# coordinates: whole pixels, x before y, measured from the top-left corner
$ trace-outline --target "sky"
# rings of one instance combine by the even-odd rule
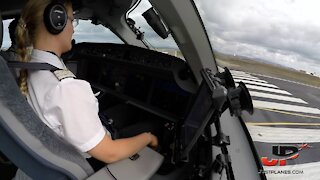
[[[270,63],[274,63],[300,70],[304,70],[310,72],[315,72],[320,75],[320,1],[316,0],[218,0],[199,0],[197,4],[198,8],[203,20],[213,48],[224,53],[244,56],[257,59],[261,59]]]
[[[262,61],[278,64],[283,66],[314,73],[320,75],[320,0],[218,0],[196,0],[195,2],[204,24],[212,46],[214,50],[233,55],[243,56]],[[129,16],[136,21],[136,25],[141,31],[145,32],[145,39],[155,48],[177,48],[171,36],[164,40],[157,36],[147,24],[140,14],[152,6],[147,1],[143,0],[140,5]],[[90,41],[119,43],[121,41],[107,29],[101,26],[95,27],[88,22],[81,22],[77,28],[74,37],[77,42]],[[4,21],[4,41],[2,47],[10,47],[10,42],[7,33],[7,27],[10,21]]]

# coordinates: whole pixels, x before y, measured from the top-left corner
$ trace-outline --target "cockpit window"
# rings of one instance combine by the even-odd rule
[[[144,42],[148,45],[150,49],[156,50],[164,53],[169,54],[183,58],[181,53],[171,34],[165,39],[162,38],[150,27],[145,19],[142,15],[147,10],[152,7],[148,0],[141,0],[140,4],[135,8],[128,12],[128,17],[132,23],[131,19],[133,22],[136,28],[143,33],[144,38]]]
[[[95,42],[108,43],[112,43],[123,44],[123,43],[120,38],[116,36],[116,35],[107,28],[101,25],[95,25],[90,22],[92,21],[86,20],[79,20],[79,24],[74,30],[73,39],[77,42],[75,43],[86,42]],[[3,43],[1,47],[4,50],[8,49],[11,45],[11,41],[9,37],[8,27],[12,19],[8,19],[10,20],[4,20],[3,23]]]
[[[101,25],[95,25],[90,22],[92,21],[86,20],[79,20],[79,24],[74,30],[73,39],[75,39],[76,43],[85,42],[95,42],[108,43],[112,43],[123,44],[123,43],[120,38],[119,38],[112,32],[107,28]]]
[[[281,1],[275,0],[266,2],[262,0],[257,1],[235,0],[222,1],[218,0],[201,0],[195,2],[208,33],[212,45],[218,57],[228,56],[234,59],[245,59],[251,61],[257,61],[269,64],[277,65],[320,77],[319,32],[320,23],[318,19],[320,15],[317,1]]]
[[[4,20],[3,23],[3,40],[2,44],[1,49],[4,50],[8,49],[11,45],[11,40],[10,40],[8,27],[10,23],[13,19],[8,19],[10,20]]]
[[[320,124],[317,123],[320,118],[319,94],[320,80],[320,38],[319,34],[320,24],[319,18],[320,14],[318,1],[290,0],[281,1],[277,0],[200,0],[194,1],[196,5],[210,40],[220,71],[225,67],[229,68],[237,87],[243,81],[251,96],[254,109],[254,113],[250,115],[245,111],[241,116],[250,134],[265,170],[270,170],[277,172],[288,169],[287,174],[264,172],[270,180],[276,178],[292,179],[303,174],[309,176],[313,170],[306,166],[312,163],[316,164],[320,162],[310,151],[319,144],[319,140],[312,139],[319,134]],[[244,110],[248,109],[248,103],[243,103]],[[290,167],[294,167],[298,171],[292,172]],[[313,169],[319,169],[318,165]]]

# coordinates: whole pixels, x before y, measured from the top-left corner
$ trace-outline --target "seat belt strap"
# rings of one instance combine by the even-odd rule
[[[12,68],[16,68],[32,70],[49,70],[54,73],[54,74],[57,78],[60,81],[67,78],[76,78],[76,77],[70,70],[66,69],[60,69],[50,64],[46,63],[27,62],[11,61],[7,61],[8,67]]]
[[[54,71],[58,70],[60,69],[50,64],[46,63],[42,63],[28,62],[12,61],[7,61],[8,67],[12,68],[16,68],[32,70],[49,70],[53,72]]]

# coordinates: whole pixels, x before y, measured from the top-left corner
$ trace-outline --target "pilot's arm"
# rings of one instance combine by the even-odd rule
[[[46,118],[54,118],[59,120],[61,124],[61,130],[64,138],[82,152],[87,152],[93,157],[106,163],[110,163],[129,157],[133,155],[148,145],[157,146],[157,138],[150,133],[143,133],[133,137],[124,139],[112,140],[108,133],[103,126],[98,115],[99,110],[98,106],[98,102],[88,82],[81,80],[71,78],[65,79],[59,82],[58,86],[51,90],[47,97],[48,97],[45,112],[48,112]]]
[[[151,147],[156,147],[157,145],[157,138],[153,135],[150,133],[143,133],[136,136],[129,138],[113,140],[109,137],[111,136],[105,135],[104,137],[100,142],[100,143],[90,150],[88,152],[89,154],[97,159],[106,163],[111,163],[132,156],[140,151],[141,149],[150,144]]]

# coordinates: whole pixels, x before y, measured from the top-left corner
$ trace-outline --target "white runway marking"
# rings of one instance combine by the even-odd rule
[[[247,84],[246,85],[246,86],[249,90],[250,92],[250,89],[259,90],[271,92],[276,93],[288,95],[292,95],[292,94],[288,92],[283,90],[270,88],[258,86]],[[238,83],[235,84],[238,86]]]
[[[243,81],[241,82],[246,83],[256,85],[267,87],[269,87],[279,89],[279,87],[275,86],[276,85],[263,83],[253,81],[243,80],[235,80],[235,82],[238,82]]]
[[[230,72],[233,74],[248,74],[248,73],[241,71],[231,70]]]
[[[320,89],[320,87],[318,87],[306,84],[300,82],[290,81],[292,80],[283,79],[275,77],[265,75],[254,73],[249,73],[251,74],[264,77],[275,79],[288,82],[297,84],[310,87],[318,89]]]
[[[277,95],[266,93],[259,92],[253,91],[249,91],[250,95],[256,97],[260,97],[274,99],[286,101],[292,102],[296,102],[301,103],[308,104],[308,103],[299,98],[285,96]]]
[[[299,144],[306,143],[315,143],[320,142],[320,129],[285,128],[261,126],[256,126],[247,124],[247,127],[253,140],[257,142],[274,143],[295,143]],[[268,82],[251,75],[252,73],[248,74],[240,71],[231,71],[234,78],[235,82],[243,81],[246,85],[250,92],[251,96],[273,99],[290,102],[309,104],[300,98],[292,97],[292,94],[284,90],[261,87],[264,86],[272,87],[274,85],[268,86],[271,84],[263,84]],[[315,162],[313,163],[307,163],[294,165],[278,166],[264,166],[267,179],[278,180],[288,179],[292,180],[309,179],[319,179],[320,169],[320,162]],[[289,113],[304,113],[320,115],[320,110],[316,108],[293,105],[272,102],[253,100],[254,107],[259,108],[259,107],[276,111],[281,111]],[[291,97],[287,96],[277,95],[276,93],[287,95],[291,95]],[[260,90],[265,91],[268,93],[259,92],[253,90]],[[285,172],[292,172],[289,174],[276,172]],[[307,148],[304,152],[307,153]]]
[[[273,143],[311,143],[320,142],[320,130],[318,129],[311,129],[293,128],[289,128],[269,127],[263,126],[247,125],[247,127],[253,140],[254,141],[258,142]]]
[[[242,76],[247,77],[245,76],[253,77],[255,77],[250,74],[244,73],[232,73],[234,72],[230,73],[234,76]]]
[[[249,75],[231,75],[235,78],[245,78],[256,79],[254,80],[260,79],[254,76],[252,76],[248,74]]]
[[[239,77],[234,77],[235,82],[237,80],[246,80],[258,82],[263,83],[269,83],[267,81],[258,79],[253,79],[244,77],[238,78]]]
[[[253,106],[257,108],[263,108],[274,109],[287,111],[292,112],[297,112],[313,114],[320,114],[320,110],[316,108],[306,107],[302,106],[292,105],[280,103],[271,102],[255,100],[251,100],[253,101]]]

